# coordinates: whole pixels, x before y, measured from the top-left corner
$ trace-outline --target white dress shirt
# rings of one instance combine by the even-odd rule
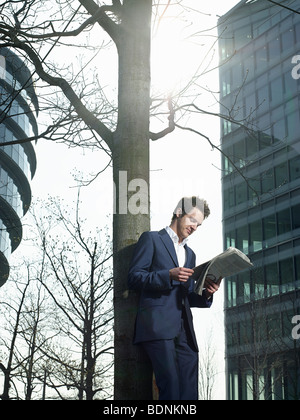
[[[179,238],[177,234],[173,231],[173,229],[168,226],[165,228],[173,242],[178,261],[179,267],[184,267],[184,266],[186,262],[186,251],[184,247],[188,240],[188,238],[185,238],[180,244],[179,242]]]

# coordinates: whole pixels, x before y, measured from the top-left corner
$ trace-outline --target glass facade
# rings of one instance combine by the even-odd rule
[[[36,114],[38,110],[38,105],[30,73],[27,67],[16,55],[6,48],[0,48],[0,145],[0,192],[0,287],[4,284],[9,275],[9,258],[11,254],[20,244],[22,237],[22,226],[21,219],[27,211],[30,205],[31,199],[30,181],[34,175],[36,167],[36,158],[33,146],[30,142],[21,144],[5,144],[30,137],[37,133]]]
[[[281,1],[282,7],[265,0],[243,0],[219,20],[220,78],[221,113],[224,117],[221,124],[223,161],[222,170],[224,247],[234,246],[247,253],[255,265],[254,269],[226,279],[225,284],[225,303],[227,390],[228,399],[274,399],[300,399],[300,340],[293,337],[293,317],[300,314],[300,68],[298,72],[296,55],[300,57],[300,5],[298,0]]]

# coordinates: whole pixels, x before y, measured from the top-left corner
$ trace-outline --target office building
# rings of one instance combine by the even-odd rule
[[[226,279],[225,283],[225,305],[227,398],[231,400],[247,400],[251,399],[274,400],[300,399],[300,328],[297,323],[300,316],[300,67],[300,0],[279,1],[279,5],[267,0],[244,0],[219,19],[220,91],[221,112],[224,116],[221,125],[223,173],[222,182],[224,247],[235,246],[248,255],[255,265],[254,269]]]
[[[19,246],[22,238],[22,218],[28,210],[31,200],[30,181],[34,175],[36,168],[36,155],[31,142],[21,142],[37,134],[36,116],[38,111],[38,103],[34,88],[30,71],[20,58],[6,48],[0,48],[0,145],[0,192],[0,287],[5,283],[9,275],[9,261],[11,253]],[[3,145],[3,143],[11,143],[21,140],[20,144],[11,144]]]

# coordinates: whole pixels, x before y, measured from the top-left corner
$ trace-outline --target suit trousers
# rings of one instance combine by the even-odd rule
[[[186,326],[185,315],[181,320],[181,327],[179,333],[174,339],[168,340],[159,340],[144,342],[142,344],[152,363],[152,367],[155,375],[157,386],[159,390],[159,400],[198,400],[198,352],[193,350],[191,341]]]

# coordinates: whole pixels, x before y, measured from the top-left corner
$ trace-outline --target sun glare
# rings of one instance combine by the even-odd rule
[[[216,65],[217,53],[217,37],[214,17],[199,13],[186,11],[186,15],[182,15],[178,14],[178,17],[171,17],[163,16],[157,27],[154,30],[152,44],[152,87],[154,96],[163,94],[165,97],[173,94],[177,94],[188,85],[191,80],[195,81],[198,76],[202,73],[206,73],[208,68],[212,68]]]
[[[177,27],[176,22],[172,21],[173,22],[163,22],[159,28],[153,39],[152,46],[152,82],[154,93],[164,93],[167,95],[175,91],[178,92],[183,86],[183,85],[192,75],[195,64],[193,61],[193,44],[185,38],[184,32]]]

